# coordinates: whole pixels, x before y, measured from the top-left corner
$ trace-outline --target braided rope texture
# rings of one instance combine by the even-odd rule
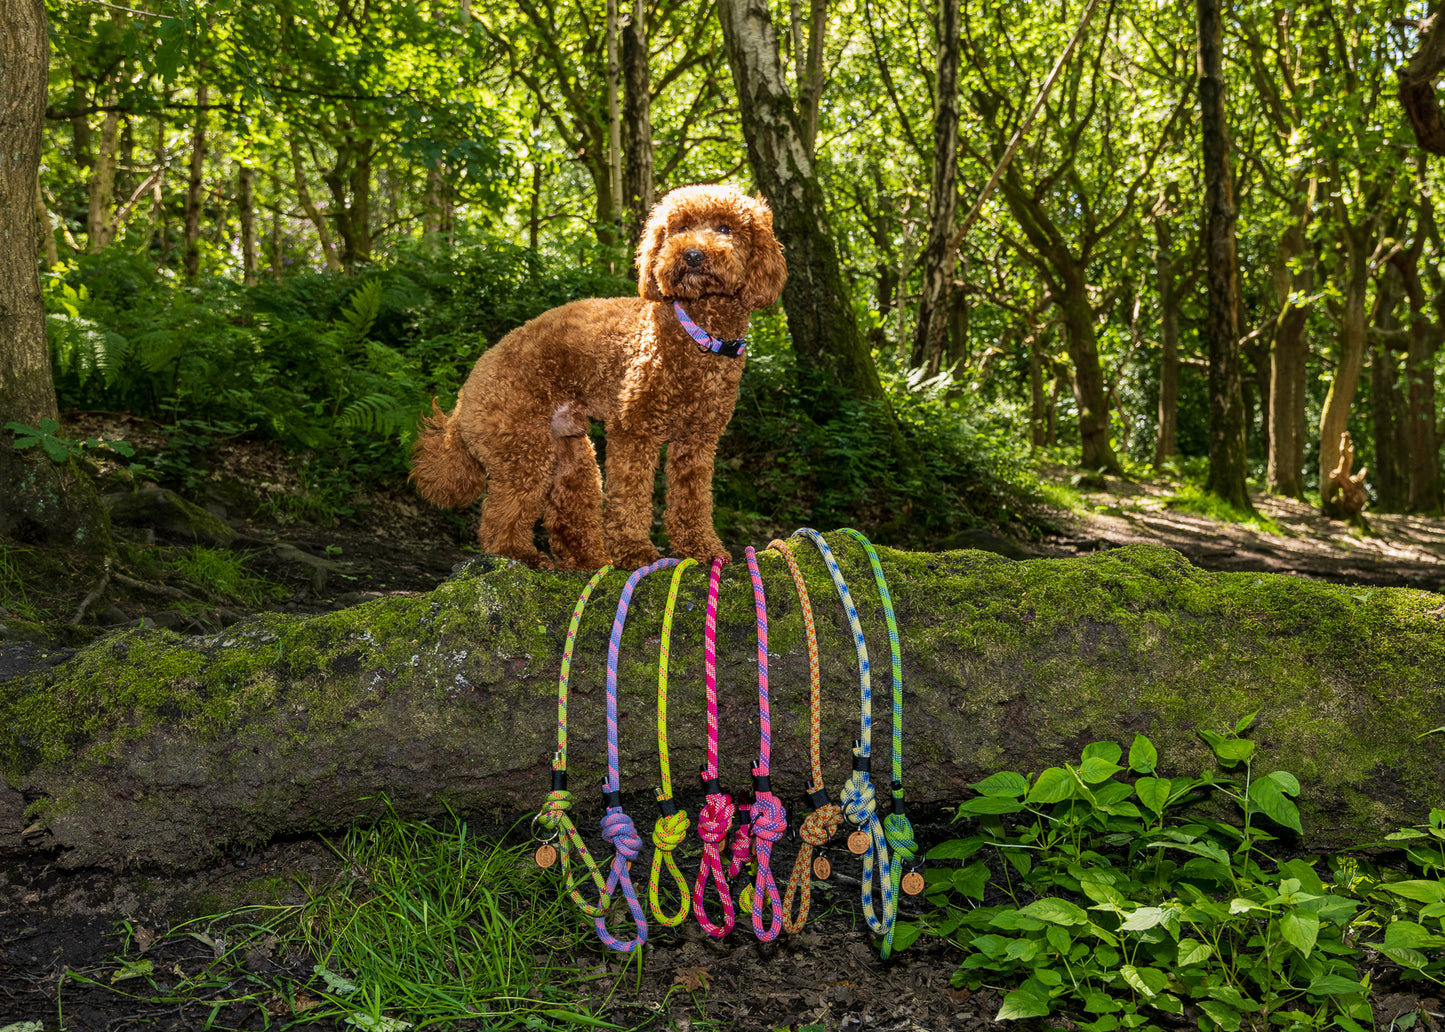
[[[690,910],[691,896],[688,884],[678,867],[674,855],[675,850],[685,839],[690,827],[689,815],[680,809],[666,814],[667,806],[662,806],[664,811],[655,823],[652,834],[654,853],[648,888],[649,908],[653,917],[664,927],[675,927],[685,920]],[[657,793],[658,804],[670,803],[672,796],[670,749],[667,727],[667,698],[671,635],[680,582],[685,571],[698,563],[690,558],[684,558],[673,571],[665,608],[659,650],[659,666],[657,712],[657,735],[662,786]],[[676,887],[680,900],[677,911],[669,915],[663,908],[661,898],[661,877],[664,867]]]
[[[609,894],[621,889],[636,928],[636,936],[629,940],[616,937],[606,928],[606,915],[597,916],[594,921],[597,934],[604,945],[617,952],[631,953],[641,948],[646,941],[648,933],[646,918],[630,877],[631,863],[640,853],[643,844],[632,821],[620,805],[608,806],[602,821],[603,838],[614,846],[615,851],[606,885]],[[618,679],[618,662],[621,639],[633,592],[642,579],[658,570],[678,565],[679,559],[664,558],[634,571],[629,577],[619,599],[610,640],[607,662],[607,712],[608,768],[606,791],[615,798],[620,791],[619,754],[619,731],[617,711]]]
[[[708,935],[717,938],[725,937],[734,927],[735,909],[721,859],[721,845],[727,838],[736,811],[732,798],[719,790],[708,793],[698,820],[698,833],[704,844],[703,856],[694,888],[692,910],[699,924]],[[707,761],[700,775],[705,787],[713,785],[718,778],[718,737],[716,659],[716,615],[723,559],[715,559],[711,567],[705,616],[704,645],[706,691]],[[704,900],[709,880],[713,883],[723,908],[723,920],[715,925],[707,915]]]
[[[574,903],[587,917],[596,918],[606,913],[611,903],[610,893],[596,863],[568,814],[572,804],[570,792],[561,787],[550,792],[535,821],[559,840],[562,871],[567,891]],[[572,612],[565,643],[558,684],[557,752],[554,756],[553,769],[562,775],[565,783],[568,684],[575,641],[583,612],[594,589],[612,567],[605,565],[592,576],[581,592]],[[591,878],[598,893],[598,903],[592,904],[583,899],[570,863],[573,853],[577,856]]]

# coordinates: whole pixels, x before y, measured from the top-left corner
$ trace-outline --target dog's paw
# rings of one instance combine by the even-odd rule
[[[723,546],[720,540],[715,539],[708,541],[678,542],[674,544],[674,554],[680,557],[688,557],[692,558],[701,564],[707,565],[716,559],[720,559],[725,563],[731,562],[733,557]]]
[[[649,543],[637,543],[612,546],[612,565],[619,569],[634,570],[650,564],[654,562],[661,557],[657,549]]]

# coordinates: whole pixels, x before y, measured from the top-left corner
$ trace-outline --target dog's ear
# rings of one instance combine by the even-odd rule
[[[666,214],[661,203],[653,208],[641,235],[636,256],[639,296],[647,300],[659,302],[665,300],[653,269],[653,264],[666,239]]]
[[[765,308],[777,302],[787,279],[787,271],[781,247],[773,233],[773,219],[771,211],[760,196],[754,199],[751,223],[751,241],[747,273],[741,293],[742,300],[752,310]]]

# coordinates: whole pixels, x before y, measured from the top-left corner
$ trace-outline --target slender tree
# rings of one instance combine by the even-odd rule
[[[1229,146],[1223,63],[1223,26],[1220,0],[1196,0],[1198,43],[1198,79],[1205,188],[1205,246],[1208,292],[1206,333],[1209,359],[1210,463],[1206,489],[1238,508],[1253,511],[1247,489],[1246,423],[1242,389],[1238,321],[1238,274],[1235,238],[1236,206]]]
[[[654,156],[651,113],[651,75],[646,0],[633,0],[631,17],[623,28],[622,39],[623,96],[622,129],[623,166],[622,201],[626,214],[627,240],[640,239],[643,224],[656,200]]]

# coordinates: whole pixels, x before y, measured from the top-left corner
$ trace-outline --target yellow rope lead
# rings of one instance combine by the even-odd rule
[[[681,924],[689,914],[691,897],[688,884],[676,864],[673,851],[686,837],[690,824],[688,814],[677,809],[673,802],[667,727],[667,697],[671,631],[682,572],[697,563],[692,558],[685,558],[675,569],[670,585],[664,616],[660,647],[657,713],[657,733],[662,787],[656,791],[661,813],[652,834],[655,851],[649,882],[649,904],[651,912],[658,922],[669,927]],[[660,882],[664,865],[676,885],[682,902],[674,915],[664,914],[660,898]]]

